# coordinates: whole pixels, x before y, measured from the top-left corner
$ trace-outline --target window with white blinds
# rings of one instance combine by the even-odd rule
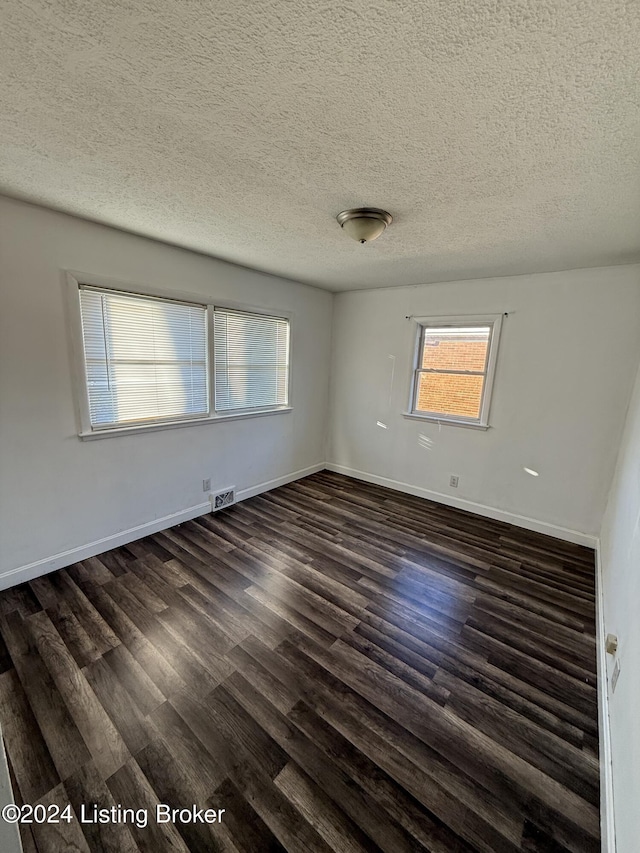
[[[209,380],[206,306],[89,287],[80,286],[80,303],[88,403],[91,428],[96,429],[168,421],[207,416],[209,412]]]
[[[214,312],[214,362],[215,408],[216,412],[225,412],[286,407],[288,403],[289,351],[289,323],[287,319],[216,308]]]

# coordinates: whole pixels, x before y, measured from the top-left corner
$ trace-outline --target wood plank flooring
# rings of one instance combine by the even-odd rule
[[[325,471],[226,509],[76,564],[0,594],[0,716],[17,802],[73,807],[72,823],[22,826],[25,853],[71,851],[183,851],[337,853],[433,851],[439,853],[539,851],[585,853],[599,850],[599,824],[593,551]],[[225,810],[220,824],[155,823],[157,802],[185,808],[194,805]],[[80,823],[81,805],[152,810],[149,823]]]

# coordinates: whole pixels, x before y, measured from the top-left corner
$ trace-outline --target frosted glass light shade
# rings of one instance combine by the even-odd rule
[[[361,243],[371,242],[381,235],[392,219],[391,215],[385,211],[374,208],[362,208],[342,211],[337,217],[338,222],[346,233],[353,239]]]
[[[362,243],[369,242],[375,239],[384,232],[386,225],[383,221],[361,217],[352,219],[346,221],[342,227],[345,232],[355,240]]]

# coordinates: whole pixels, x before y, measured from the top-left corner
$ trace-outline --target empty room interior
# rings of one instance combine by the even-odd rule
[[[555,0],[248,2],[6,0],[0,12],[0,844],[1,853],[205,853],[518,853],[638,853],[640,822],[640,5],[619,0]]]

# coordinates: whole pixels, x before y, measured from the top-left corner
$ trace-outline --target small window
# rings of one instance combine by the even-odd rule
[[[285,319],[237,311],[214,309],[214,348],[215,410],[219,412],[242,411],[257,409],[261,410],[288,406],[289,351],[289,322]]]
[[[412,388],[411,414],[429,419],[487,427],[501,316],[471,318],[438,318],[419,320],[417,353]]]
[[[82,285],[80,289],[80,301],[86,380],[91,429],[96,429],[166,422],[206,416],[209,412],[208,352],[207,335],[207,310],[205,306],[96,288]]]

